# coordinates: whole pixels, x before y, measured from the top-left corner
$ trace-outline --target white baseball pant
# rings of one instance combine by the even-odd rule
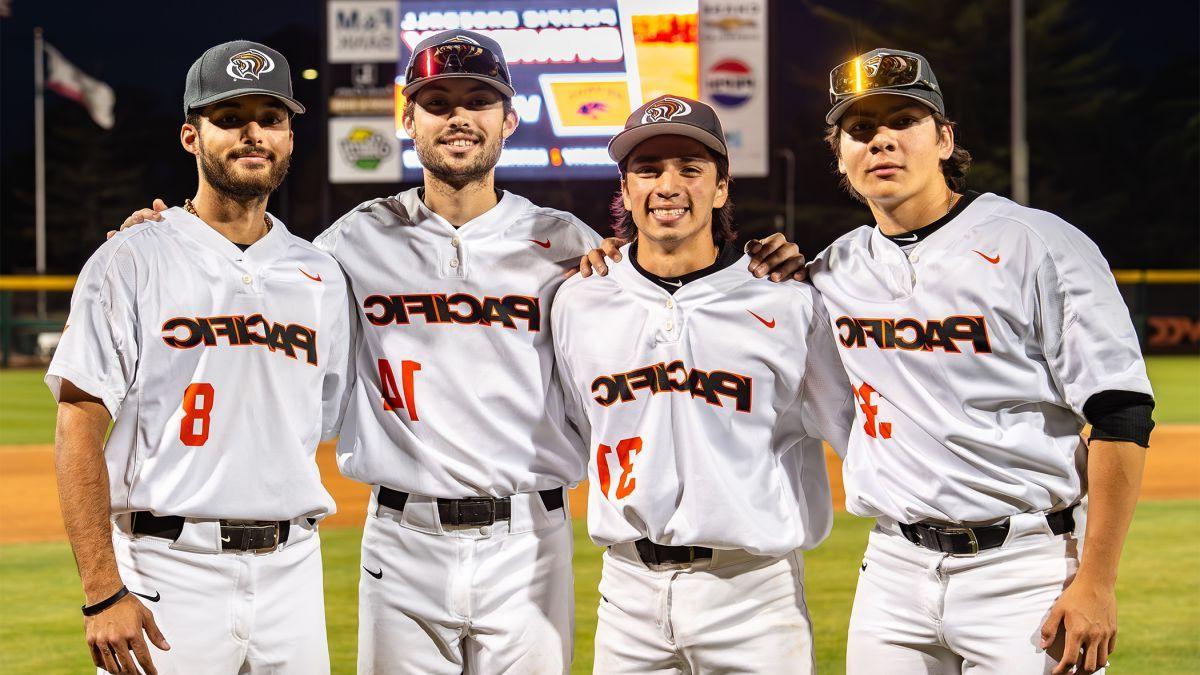
[[[358,672],[362,675],[481,673],[561,674],[568,671],[573,647],[574,613],[571,524],[565,505],[548,512],[537,492],[512,496],[511,520],[499,520],[490,526],[442,526],[434,498],[410,495],[402,512],[378,504],[375,490],[372,495],[363,536],[359,594],[359,643]]]
[[[714,559],[650,569],[638,559],[632,544],[620,544],[604,552],[593,672],[599,674],[716,673],[807,674],[815,672],[812,631],[804,596],[802,553],[797,550],[777,558],[752,556],[744,551],[715,551]]]
[[[1040,629],[1053,604],[1074,577],[1079,565],[1079,543],[1074,534],[1052,535],[1043,514],[1023,514],[1012,517],[1008,538],[1002,546],[971,556],[952,556],[915,545],[902,536],[894,521],[881,517],[870,535],[853,605],[847,647],[847,674],[872,675],[878,673],[999,675],[1049,673],[1061,657],[1061,630],[1058,652],[1040,650]]]
[[[113,538],[118,566],[124,584],[150,611],[171,648],[163,652],[147,641],[151,657],[160,675],[222,675],[272,673],[322,675],[330,673],[325,621],[321,553],[317,530],[304,519],[293,520],[287,543],[270,553],[222,552],[218,521],[187,521],[177,542],[150,536],[130,536],[128,514],[117,517]]]

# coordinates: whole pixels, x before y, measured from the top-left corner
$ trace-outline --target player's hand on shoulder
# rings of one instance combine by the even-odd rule
[[[1088,675],[1104,667],[1116,646],[1117,622],[1115,590],[1111,586],[1083,582],[1077,577],[1074,583],[1067,587],[1055,603],[1041,629],[1041,645],[1052,657],[1060,659],[1051,673],[1055,675]]]
[[[136,675],[140,664],[141,671],[147,675],[156,675],[157,671],[152,661],[146,641],[147,636],[157,649],[168,650],[171,648],[158,628],[151,612],[132,594],[127,594],[124,598],[98,614],[85,618],[85,631],[94,664],[99,668],[115,673]]]
[[[806,260],[796,244],[788,241],[782,233],[776,233],[764,238],[747,243],[746,251],[751,257],[749,269],[757,278],[769,277],[772,282],[781,282],[788,279],[802,281],[807,277],[805,265]]]
[[[578,270],[582,277],[587,278],[594,272],[605,277],[609,271],[605,259],[619,262],[623,259],[619,249],[627,243],[627,241],[615,237],[604,239],[598,248],[593,249],[581,257]],[[570,269],[565,276],[569,277],[575,273],[576,269]]]
[[[155,198],[152,203],[152,208],[146,208],[140,209],[132,213],[122,224],[119,228],[120,232],[143,222],[149,221],[162,222],[161,212],[169,208],[161,198]],[[118,230],[111,230],[106,233],[106,238],[110,239],[117,234]]]

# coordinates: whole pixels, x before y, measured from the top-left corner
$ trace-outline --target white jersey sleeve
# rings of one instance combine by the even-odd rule
[[[56,400],[61,396],[62,381],[66,379],[84,392],[101,400],[112,418],[116,417],[136,372],[140,349],[137,303],[136,260],[126,245],[129,240],[127,236],[113,238],[100,247],[86,263],[78,278],[72,297],[69,317],[46,380]]]
[[[1096,245],[1079,230],[1049,214],[1043,214],[1042,226],[1036,230],[1044,245],[1046,253],[1037,271],[1035,287],[1039,311],[1041,342],[1046,359],[1067,403],[1082,419],[1084,405],[1091,396],[1104,390],[1122,390],[1151,394],[1143,358],[1129,312],[1121,296],[1110,268]]]
[[[805,339],[807,350],[801,394],[801,418],[804,428],[811,430],[817,438],[823,439],[830,444],[839,457],[845,458],[851,428],[854,422],[853,392],[832,335],[828,330],[829,317],[819,293],[814,292],[813,320]]]

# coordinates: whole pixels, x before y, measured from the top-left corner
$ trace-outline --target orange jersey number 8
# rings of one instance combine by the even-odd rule
[[[191,384],[186,388],[181,406],[185,414],[181,420],[179,438],[184,445],[191,447],[203,446],[209,438],[211,415],[214,402],[214,388],[211,383],[199,382]]]

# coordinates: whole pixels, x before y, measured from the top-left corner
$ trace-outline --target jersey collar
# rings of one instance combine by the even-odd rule
[[[920,256],[926,260],[933,260],[932,253],[951,250],[979,222],[998,206],[994,196],[989,192],[976,197],[950,219],[906,252],[884,235],[877,225],[873,227],[870,237],[870,247],[873,258],[885,263],[896,263],[910,258],[913,252],[920,252]]]
[[[272,221],[272,227],[265,236],[243,251],[219,232],[199,218],[180,207],[173,207],[162,213],[171,224],[207,248],[235,262],[247,260],[254,262],[265,262],[279,257],[288,246],[289,231],[284,223],[273,214],[268,214]]]
[[[749,281],[758,280],[748,270],[750,257],[746,253],[735,263],[713,273],[686,283],[672,295],[639,272],[632,263],[631,242],[620,248],[622,259],[618,262],[609,261],[609,276],[623,288],[630,291],[640,300],[658,305],[669,299],[689,305],[699,305],[718,299],[737,287]]]
[[[511,223],[515,215],[521,211],[524,199],[508,191],[501,191],[500,201],[493,207],[484,213],[456,228],[444,218],[427,207],[421,199],[419,188],[412,188],[397,196],[415,225],[427,227],[466,239],[481,240],[501,235]]]

